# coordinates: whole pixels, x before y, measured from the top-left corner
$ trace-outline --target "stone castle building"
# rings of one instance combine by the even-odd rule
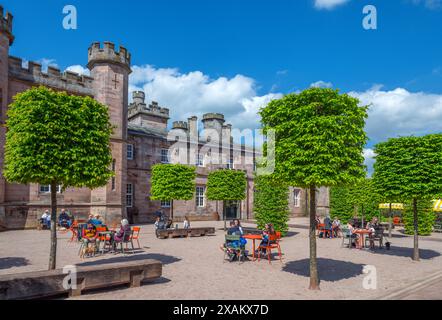
[[[116,176],[104,187],[92,190],[84,188],[69,188],[57,194],[59,207],[68,209],[78,217],[86,218],[89,213],[100,213],[108,223],[113,223],[126,216],[133,223],[153,222],[153,212],[160,209],[170,213],[170,203],[165,201],[153,201],[149,199],[151,168],[153,164],[170,162],[173,157],[184,157],[197,167],[195,198],[190,201],[173,201],[174,221],[180,221],[185,214],[192,220],[209,220],[222,218],[223,209],[221,201],[206,201],[205,190],[208,172],[219,168],[243,169],[247,174],[247,199],[238,203],[230,203],[226,211],[228,218],[253,219],[253,179],[256,157],[260,155],[251,148],[233,143],[231,136],[232,126],[225,123],[223,114],[211,113],[203,115],[201,134],[197,117],[191,117],[186,121],[173,122],[171,130],[169,124],[170,111],[154,102],[147,102],[143,92],[133,92],[133,102],[129,103],[128,83],[131,70],[131,54],[123,47],[116,48],[112,42],[93,43],[88,50],[87,66],[90,71],[90,77],[67,71],[63,73],[52,66],[44,73],[40,64],[33,62],[24,67],[21,59],[9,55],[9,50],[14,41],[13,28],[13,16],[9,13],[5,14],[0,6],[0,229],[17,229],[34,227],[43,211],[50,206],[50,187],[36,184],[23,185],[6,182],[2,174],[4,155],[6,112],[15,95],[34,86],[41,85],[77,95],[87,95],[108,106],[111,122],[115,127],[111,140],[113,161],[112,166]],[[290,188],[290,209],[293,215],[302,215],[306,209],[306,192],[299,188]],[[322,188],[318,193],[318,212],[328,212],[328,190]],[[223,154],[223,161],[212,161],[213,154]]]

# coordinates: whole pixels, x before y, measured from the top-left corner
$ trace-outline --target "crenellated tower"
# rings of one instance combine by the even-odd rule
[[[111,179],[106,187],[96,189],[92,191],[91,195],[92,213],[99,213],[105,217],[107,223],[119,222],[122,217],[126,217],[127,167],[127,147],[126,143],[127,137],[128,93],[128,82],[131,71],[131,55],[124,47],[120,46],[118,52],[112,42],[104,42],[103,46],[97,42],[92,44],[88,51],[88,67],[94,80],[93,85],[94,98],[98,101],[106,105],[109,109],[110,121],[114,127],[114,131],[111,140],[111,146],[113,158],[112,169],[115,173],[115,177]]]
[[[8,77],[9,69],[8,65],[9,49],[14,40],[12,29],[13,16],[9,12],[4,15],[4,11],[2,6],[0,6],[0,223],[5,213],[2,205],[5,200],[5,181],[2,170],[4,162],[5,129],[4,125],[6,118],[6,113],[8,101]]]

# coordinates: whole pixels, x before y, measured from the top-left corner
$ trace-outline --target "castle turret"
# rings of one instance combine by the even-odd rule
[[[5,199],[5,180],[3,176],[2,170],[4,163],[4,152],[3,148],[5,144],[5,130],[4,123],[6,119],[6,113],[8,102],[8,96],[9,92],[8,90],[9,58],[9,48],[12,44],[14,40],[14,37],[12,33],[12,26],[13,16],[9,12],[4,15],[4,11],[2,6],[0,6],[0,223],[4,212],[4,208],[2,205]]]
[[[128,119],[130,123],[135,125],[162,130],[166,130],[169,118],[169,109],[167,108],[160,107],[157,102],[153,101],[148,106],[145,102],[145,96],[144,92],[140,91],[136,91],[132,93],[133,98],[133,102],[129,106],[128,115]]]
[[[209,141],[221,141],[222,136],[222,132],[223,126],[225,122],[224,115],[219,113],[208,113],[203,115],[203,119],[202,119],[204,131],[203,132],[203,139]]]
[[[122,217],[126,217],[127,164],[127,146],[126,142],[127,136],[128,92],[128,82],[131,71],[130,65],[131,61],[131,56],[125,47],[120,46],[117,52],[115,46],[112,42],[104,42],[103,47],[97,42],[92,44],[88,51],[88,62],[87,66],[91,72],[91,77],[94,78],[93,85],[94,98],[98,101],[108,106],[109,110],[110,121],[114,128],[111,140],[111,145],[113,161],[112,168],[115,174],[106,187],[100,188],[93,190],[91,194],[92,212],[101,214],[106,216],[106,223],[111,223],[119,221]],[[113,206],[106,206],[111,203]]]
[[[7,12],[5,17],[4,14],[4,10],[2,6],[0,4],[0,33],[8,39],[9,45],[12,45],[14,38],[12,31],[12,27],[13,17],[11,13]]]

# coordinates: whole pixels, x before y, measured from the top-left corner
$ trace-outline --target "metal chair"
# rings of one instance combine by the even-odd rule
[[[122,241],[118,241],[117,243],[114,239],[115,245],[121,244],[120,245],[120,247],[123,254],[125,254],[125,250],[124,248],[125,246],[127,251],[127,244],[130,243],[132,247],[132,253],[135,254],[135,251],[132,238],[133,232],[131,229],[130,231],[126,231],[124,232]]]
[[[131,237],[132,240],[136,240],[138,245],[138,249],[141,249],[141,244],[140,246],[139,238],[141,227],[133,227],[132,229],[133,233]]]
[[[351,249],[354,242],[356,245],[356,237],[353,237],[353,235],[350,229],[346,228],[342,228],[341,230],[342,234],[342,242],[341,247],[344,247],[346,244],[346,239],[347,241],[347,247]]]
[[[379,248],[383,248],[383,240],[384,236],[383,234],[384,232],[382,227],[378,227],[380,228],[376,229],[374,234],[369,236],[365,238],[365,244],[367,247],[367,242],[369,242],[371,248],[372,247],[374,247],[374,244],[377,240],[379,244]],[[372,245],[373,243],[373,246]]]
[[[224,260],[223,260],[225,263],[227,253],[230,250],[235,254],[238,259],[239,263],[241,263],[241,259],[244,255],[245,249],[245,247],[241,245],[240,240],[241,236],[239,235],[226,235],[225,237],[224,256]],[[235,243],[240,245],[239,246],[235,245]]]
[[[280,262],[282,262],[282,253],[281,248],[279,243],[280,237],[279,238],[277,234],[273,235],[269,235],[268,243],[266,244],[262,244],[258,246],[258,262],[260,261],[261,251],[266,251],[267,257],[270,265],[271,261],[271,250],[273,249],[277,249],[278,251],[278,255],[280,259]]]

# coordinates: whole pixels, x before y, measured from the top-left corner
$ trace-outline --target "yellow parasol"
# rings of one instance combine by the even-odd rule
[[[440,200],[433,200],[434,204],[433,210],[437,212],[442,212],[442,199],[438,199]],[[391,207],[393,210],[403,210],[404,208],[404,204],[402,203],[393,203],[392,202]],[[379,204],[379,206],[380,209],[389,209],[389,203],[383,203]]]

